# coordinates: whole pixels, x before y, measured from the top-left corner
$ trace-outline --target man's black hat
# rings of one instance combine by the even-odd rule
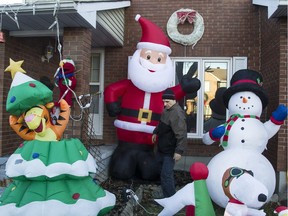
[[[166,89],[163,93],[162,98],[163,99],[175,100],[175,96],[174,92],[170,89]]]

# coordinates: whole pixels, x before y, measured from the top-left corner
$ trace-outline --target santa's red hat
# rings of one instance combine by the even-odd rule
[[[162,52],[164,52],[169,55],[170,53],[171,55],[171,50],[169,41],[167,37],[164,33],[159,27],[149,20],[142,17],[138,14],[137,14],[135,18],[135,20],[139,22],[141,26],[142,30],[142,37],[140,41],[137,45],[137,49],[144,49],[142,48],[150,49]]]

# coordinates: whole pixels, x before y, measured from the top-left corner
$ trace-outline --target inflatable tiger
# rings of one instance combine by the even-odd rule
[[[70,108],[67,102],[63,98],[60,102],[60,114],[58,119],[55,124],[52,123],[48,109],[53,107],[54,103],[49,103],[44,106],[42,105],[38,105],[33,107],[24,113],[19,117],[12,115],[10,115],[9,122],[12,128],[19,136],[25,140],[32,140],[51,141],[55,141],[60,140],[62,136],[67,124],[68,124],[70,112]]]

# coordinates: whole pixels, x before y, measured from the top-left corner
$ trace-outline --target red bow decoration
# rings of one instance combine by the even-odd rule
[[[196,11],[184,12],[186,11],[179,11],[181,12],[177,12],[177,16],[180,23],[183,24],[184,24],[184,23],[187,19],[188,21],[191,25],[194,21],[194,19],[196,15]]]

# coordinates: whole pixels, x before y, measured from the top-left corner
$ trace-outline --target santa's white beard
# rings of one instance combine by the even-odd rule
[[[172,84],[174,76],[173,74],[174,74],[172,62],[169,56],[167,56],[166,62],[164,65],[162,64],[158,66],[157,65],[151,68],[151,66],[149,63],[150,70],[155,70],[155,72],[150,72],[147,67],[145,69],[145,65],[148,66],[147,62],[146,62],[144,66],[140,63],[140,51],[142,50],[136,50],[131,59],[128,66],[128,75],[134,85],[140,89],[146,92],[153,93],[164,91],[166,89]]]

